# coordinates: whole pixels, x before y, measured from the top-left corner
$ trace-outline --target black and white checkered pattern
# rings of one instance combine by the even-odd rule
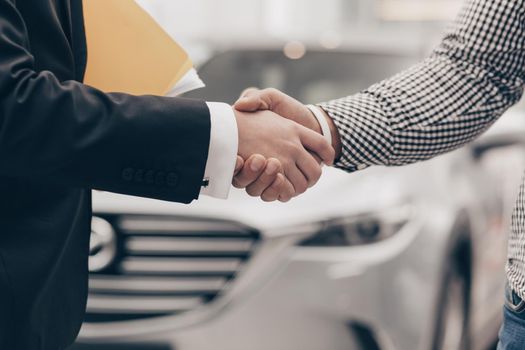
[[[525,0],[469,0],[439,46],[428,59],[415,66],[356,95],[320,105],[334,120],[341,134],[343,146],[343,154],[337,166],[348,171],[354,171],[373,165],[402,165],[424,160],[455,149],[474,139],[488,128],[511,106],[521,98],[525,82]],[[507,274],[512,287],[525,299],[525,182],[521,189],[514,215],[509,245],[509,258],[507,266]]]

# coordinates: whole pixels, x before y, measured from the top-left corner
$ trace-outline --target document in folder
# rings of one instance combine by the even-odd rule
[[[150,15],[146,12],[133,0],[84,0],[83,4],[88,52],[88,59],[85,79],[85,83],[107,92],[123,92],[138,95],[150,94],[174,96],[204,86],[193,67],[191,60],[185,50],[174,41]]]

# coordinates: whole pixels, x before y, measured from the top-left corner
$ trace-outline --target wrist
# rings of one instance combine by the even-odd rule
[[[208,154],[204,173],[204,177],[207,181],[207,186],[201,189],[201,194],[223,199],[227,198],[231,187],[231,181],[235,167],[236,157],[238,150],[238,134],[235,114],[231,109],[229,105],[222,103],[206,102],[210,113],[210,136]]]
[[[319,133],[329,139],[330,144],[334,148],[336,155],[335,159],[338,160],[342,153],[342,146],[339,132],[332,118],[327,114],[325,110],[318,106],[308,105],[307,107],[313,120],[313,124],[315,124],[315,127],[311,127],[311,129]]]
[[[308,125],[305,125],[305,126],[318,133],[322,135],[323,133],[322,128],[317,118],[314,113],[309,107],[310,106],[305,106],[309,113],[309,117]]]
[[[242,138],[244,134],[243,132],[245,119],[243,117],[243,113],[239,111],[234,108],[232,108],[236,122],[237,126],[238,147],[238,151],[237,154],[243,156],[241,155],[242,151]]]
[[[332,141],[332,147],[334,148],[335,152],[335,159],[336,161],[341,158],[342,152],[342,146],[341,137],[338,129],[333,120],[324,109],[318,106],[317,105],[318,108],[325,118],[328,124],[328,126],[330,130]]]

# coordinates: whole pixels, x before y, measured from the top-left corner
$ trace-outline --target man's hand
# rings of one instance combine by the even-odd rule
[[[269,110],[279,115],[302,125],[321,134],[321,128],[318,121],[309,109],[300,102],[276,89],[268,89],[260,90],[252,88],[244,91],[240,98],[234,106],[237,110],[245,112],[252,112],[260,110]],[[335,151],[335,158],[338,159],[341,155],[341,141],[339,133],[332,119],[321,109],[326,118],[332,134],[332,144]]]
[[[254,197],[261,197],[262,201],[271,202],[278,200],[282,202],[288,202],[295,194],[295,190],[292,184],[285,177],[282,173],[283,170],[280,161],[274,158],[267,159],[261,155],[257,154],[252,156],[245,162],[242,157],[238,156],[233,179],[233,186],[241,189],[245,189],[248,194]]]
[[[253,88],[245,90],[234,106],[237,110],[245,112],[253,112],[263,110],[269,110],[316,132],[321,134],[321,128],[318,121],[309,109],[303,104],[291,97],[275,89],[270,89],[260,90]],[[253,170],[248,164],[244,165],[242,158],[239,158],[239,170],[234,178],[234,186],[242,188],[247,187],[251,189],[256,188],[258,191],[252,191],[252,195],[256,195],[262,193],[266,196],[266,200],[271,201],[275,200],[286,201],[297,195],[286,178],[284,178],[282,183],[275,178],[276,182],[280,183],[280,188],[274,183],[270,185],[271,182],[268,176],[261,177],[264,166],[257,171]],[[330,127],[332,136],[332,144],[335,151],[336,158],[339,158],[341,153],[341,142],[338,130],[329,116],[322,111],[326,118]],[[266,160],[261,156],[259,164],[262,164]],[[312,157],[317,157],[314,153]],[[320,162],[320,158],[316,159]]]
[[[321,167],[311,153],[318,155],[321,160],[328,164],[333,164],[334,156],[334,150],[324,139],[321,135],[298,124],[283,118],[270,111],[261,111],[253,113],[246,113],[235,111],[239,133],[239,155],[254,167],[244,165],[243,170],[234,178],[234,183],[242,187],[241,181],[243,172],[250,171],[252,176],[256,173],[255,169],[259,169],[260,176],[256,182],[249,185],[250,194],[263,194],[270,189],[270,194],[264,196],[268,199],[275,196],[276,188],[280,188],[272,182],[276,180],[278,185],[286,187],[287,179],[293,185],[294,195],[302,194],[318,181],[321,175]],[[268,163],[260,162],[256,159],[248,159],[255,154],[259,154],[268,159]],[[277,174],[281,168],[286,179],[272,175],[277,169]],[[261,168],[266,170],[263,175]],[[265,187],[269,182],[271,187]],[[276,162],[269,158],[275,158]],[[284,196],[283,200],[289,199]],[[243,161],[239,160],[238,165]]]

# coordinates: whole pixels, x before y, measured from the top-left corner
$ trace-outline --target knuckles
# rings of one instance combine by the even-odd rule
[[[247,192],[249,196],[254,197],[259,197],[260,195],[260,194],[256,189],[252,187],[248,187],[246,190],[246,192]]]
[[[302,194],[303,194],[307,191],[308,187],[308,185],[306,181],[302,181],[294,185],[295,189],[297,195]]]
[[[242,189],[243,188],[237,179],[234,178],[232,182],[232,184],[235,188],[240,189]]]
[[[273,194],[269,195],[267,194],[263,194],[261,197],[261,199],[265,202],[269,203],[270,202],[275,202],[273,201],[277,200],[277,196]]]
[[[263,95],[277,96],[281,93],[278,89],[272,88],[267,88],[260,91]]]

